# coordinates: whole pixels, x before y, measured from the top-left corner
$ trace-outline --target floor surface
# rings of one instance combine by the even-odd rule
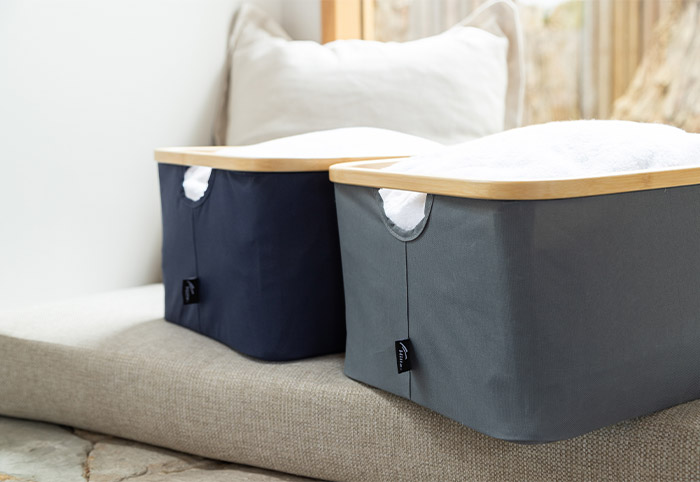
[[[50,424],[0,417],[0,481],[25,482],[119,482],[127,480],[137,482],[278,482],[283,481],[300,482],[313,480],[246,466],[221,462],[176,452],[118,438]]]

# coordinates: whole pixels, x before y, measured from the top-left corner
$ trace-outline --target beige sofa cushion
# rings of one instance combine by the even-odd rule
[[[158,284],[28,310],[0,313],[0,414],[53,422],[116,435],[204,456],[328,480],[620,480],[697,480],[700,476],[700,401],[684,404],[650,416],[609,427],[572,440],[537,446],[518,445],[490,438],[410,402],[350,380],[342,375],[342,357],[338,355],[287,363],[260,362],[239,355],[220,344],[162,320],[163,290]]]

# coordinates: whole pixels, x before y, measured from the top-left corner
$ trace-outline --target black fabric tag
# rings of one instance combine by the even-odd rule
[[[199,303],[199,282],[198,278],[192,278],[183,280],[182,285],[182,290],[183,304],[190,304]]]
[[[395,342],[396,358],[397,362],[398,374],[411,370],[411,356],[410,356],[412,349],[410,339],[405,339],[403,340],[399,340]]]

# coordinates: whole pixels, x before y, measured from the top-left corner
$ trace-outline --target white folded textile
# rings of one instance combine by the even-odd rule
[[[208,187],[208,183],[211,175],[212,169],[211,167],[201,166],[191,166],[185,171],[184,178],[182,185],[184,190],[185,196],[192,201],[197,201],[203,197]]]
[[[581,120],[540,124],[509,130],[446,148],[436,153],[416,156],[401,160],[383,170],[394,172],[471,180],[500,181],[546,180],[597,177],[628,172],[700,165],[700,134],[692,134],[668,125],[608,120]],[[422,220],[426,194],[385,189],[381,189],[380,194],[383,200],[385,213],[397,226],[405,230],[413,229]]]
[[[385,129],[365,127],[352,127],[321,131],[286,137],[247,146],[223,147],[212,154],[219,156],[239,158],[266,159],[336,159],[396,157],[412,155],[435,151],[442,148],[441,144],[420,137]],[[185,172],[183,186],[186,197],[194,201],[200,199],[206,191],[211,173],[211,168],[200,166],[192,166]]]
[[[252,145],[225,147],[217,151],[216,155],[241,158],[292,159],[307,159],[364,158],[415,155],[435,151],[443,146],[439,143],[417,136],[386,129],[367,127],[350,127],[313,132],[276,139]]]

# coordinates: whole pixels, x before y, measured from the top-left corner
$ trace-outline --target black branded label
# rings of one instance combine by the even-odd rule
[[[399,340],[395,342],[396,357],[398,373],[402,373],[411,370],[411,353],[412,349],[410,339],[405,339],[403,340]]]
[[[199,282],[198,278],[183,279],[182,288],[183,304],[193,304],[199,302]]]

